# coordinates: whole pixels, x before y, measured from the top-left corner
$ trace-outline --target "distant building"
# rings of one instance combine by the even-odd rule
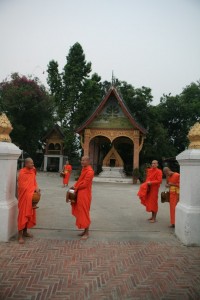
[[[120,168],[127,169],[128,167],[132,170],[139,167],[139,154],[142,148],[145,136],[147,132],[133,117],[115,87],[111,87],[108,92],[102,100],[97,108],[80,127],[75,131],[81,136],[81,144],[84,154],[90,157],[91,163],[96,173],[98,173],[103,169],[111,167],[112,168]]]
[[[64,135],[59,125],[56,124],[52,129],[50,129],[48,133],[44,136],[42,140],[46,143],[45,149],[44,160],[44,171],[61,171],[63,167],[64,161]]]

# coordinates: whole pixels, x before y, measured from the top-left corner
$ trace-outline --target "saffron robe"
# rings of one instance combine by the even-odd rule
[[[72,214],[75,216],[76,220],[76,226],[80,229],[84,229],[88,228],[91,222],[90,217],[90,210],[92,194],[92,181],[94,176],[94,172],[91,166],[86,166],[88,167],[83,167],[81,174],[77,182],[75,183],[74,188],[75,186],[75,191],[77,194],[77,201],[76,203],[72,203]]]
[[[27,228],[31,228],[36,225],[36,210],[32,208],[32,199],[34,191],[38,188],[36,180],[36,170],[35,168],[31,169],[24,167],[19,171],[18,182],[18,231],[22,230],[26,227]]]
[[[141,201],[141,205],[142,204],[146,207],[146,211],[151,212],[155,212],[155,214],[158,210],[158,193],[160,185],[162,182],[162,172],[160,169],[156,168],[149,168],[147,174],[146,181],[142,184],[141,185],[137,195],[138,195]],[[151,185],[148,185],[148,182],[151,182]]]
[[[72,169],[72,166],[69,164],[68,164],[64,166],[63,170],[65,174],[65,176],[63,178],[63,184],[68,184]]]
[[[170,209],[170,223],[173,225],[175,225],[175,209],[177,204],[179,200],[179,194],[180,178],[180,174],[176,172],[175,171],[172,175],[167,177],[167,183],[169,183],[177,185],[178,186],[170,186],[169,190],[170,194],[170,203],[169,201]]]

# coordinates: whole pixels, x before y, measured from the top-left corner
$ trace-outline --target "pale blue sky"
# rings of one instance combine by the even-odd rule
[[[124,80],[138,88],[144,86],[151,87],[154,98],[154,105],[158,103],[163,93],[179,94],[185,86],[194,81],[200,80],[200,0],[62,0],[0,0],[0,35],[1,39],[0,54],[0,82],[13,72],[18,72],[25,75],[32,74],[38,77],[45,84],[47,64],[53,59],[59,62],[60,70],[64,67],[69,49],[75,42],[79,42],[83,47],[87,61],[92,61],[92,72],[96,72],[105,80],[111,80],[112,72],[120,80]]]

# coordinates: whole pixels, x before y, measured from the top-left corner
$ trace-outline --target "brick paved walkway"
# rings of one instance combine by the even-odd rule
[[[70,206],[65,204],[65,196],[66,190],[61,187],[62,183],[58,174],[40,173],[38,177],[39,186],[42,190],[42,196],[37,213],[37,226],[32,231],[34,239],[26,241],[25,245],[19,245],[14,238],[8,243],[0,243],[0,300],[90,300],[138,300],[142,299],[187,300],[200,300],[200,247],[184,247],[174,235],[174,231],[168,228],[169,222],[169,208],[167,204],[159,204],[158,222],[151,224],[147,221],[148,215],[138,199],[137,194],[138,186],[118,184],[93,184],[93,198],[91,210],[92,223],[90,240],[80,242],[75,229],[75,221],[71,214]]]
[[[182,300],[187,299],[200,299],[200,248],[196,247],[186,247],[181,245],[178,241],[164,242],[144,242],[140,241],[122,242],[101,242],[92,240],[82,241],[79,240],[75,241],[40,239],[27,240],[24,245],[19,245],[15,240],[5,243],[0,243],[0,299],[5,300],[9,299],[30,300],[43,300],[48,299],[57,300],[61,299],[80,300],[89,299],[93,300],[104,299],[104,300],[125,299],[178,299]]]

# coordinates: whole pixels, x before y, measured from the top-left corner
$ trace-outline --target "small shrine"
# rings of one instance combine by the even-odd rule
[[[134,168],[139,168],[139,154],[142,148],[145,136],[147,132],[132,116],[122,98],[115,87],[111,87],[106,95],[102,100],[97,108],[82,125],[75,131],[80,135],[82,148],[85,155],[90,157],[91,163],[97,175],[102,176],[105,174],[105,169],[110,169],[116,174],[116,170],[124,176],[123,170],[130,170],[131,173]]]
[[[64,135],[59,125],[56,124],[53,128],[50,129],[48,133],[44,136],[42,140],[46,143],[45,147],[44,162],[44,166],[43,170],[46,171],[61,171],[63,167],[64,159]]]
[[[124,165],[123,161],[120,156],[119,154],[116,150],[114,146],[114,144],[108,153],[103,160],[103,167],[123,167]]]

